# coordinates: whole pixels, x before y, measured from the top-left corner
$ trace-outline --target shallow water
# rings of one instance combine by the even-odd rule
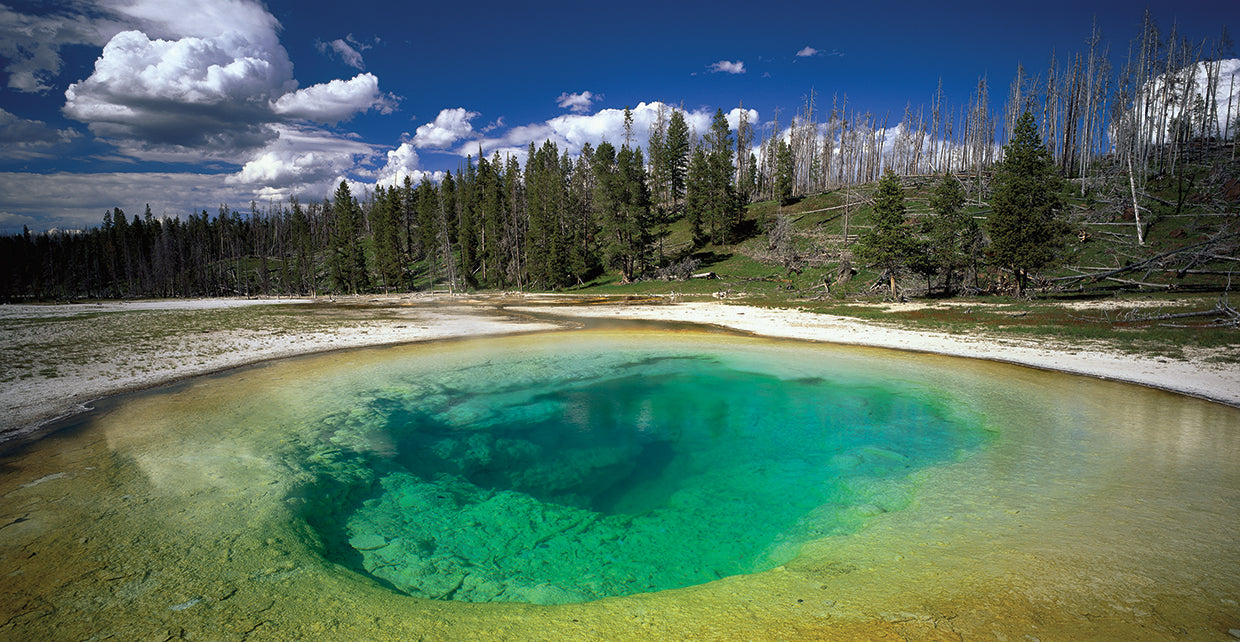
[[[303,636],[391,638],[817,637],[854,632],[853,626],[1054,636],[1053,632],[1207,638],[1240,627],[1240,567],[1233,529],[1240,523],[1240,410],[1154,391],[982,362],[689,332],[569,332],[346,352],[244,369],[106,403],[88,422],[0,458],[0,634],[77,639],[104,635],[292,639]]]

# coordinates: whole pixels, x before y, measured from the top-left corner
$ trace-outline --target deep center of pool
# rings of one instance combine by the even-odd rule
[[[912,498],[915,470],[954,459],[983,442],[986,432],[947,411],[949,400],[902,386],[820,378],[791,379],[732,367],[711,357],[643,358],[567,379],[556,373],[465,383],[459,374],[439,380],[431,376],[386,387],[332,420],[384,445],[364,461],[374,472],[348,502],[310,520],[328,540],[329,556],[411,596],[450,600],[566,603],[688,586],[732,575],[762,571],[791,560],[805,541],[856,531],[866,518],[904,507]]]

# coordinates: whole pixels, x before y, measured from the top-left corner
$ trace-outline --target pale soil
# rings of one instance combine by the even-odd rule
[[[569,318],[636,319],[710,324],[766,336],[888,348],[1001,361],[1140,384],[1240,406],[1240,367],[1207,363],[1208,354],[1190,354],[1187,360],[1144,358],[1037,342],[899,329],[845,317],[711,302],[664,304],[564,305],[572,298],[549,295],[464,297],[443,295],[354,298],[340,301],[221,299],[149,301],[67,305],[4,305],[0,310],[0,442],[29,433],[54,420],[85,410],[93,399],[265,360],[344,348],[553,329]],[[255,316],[240,327],[195,325],[195,313],[300,304],[307,312]]]
[[[1187,360],[1142,357],[1043,341],[1011,339],[901,329],[846,317],[797,311],[705,302],[658,305],[530,307],[530,311],[579,317],[643,319],[711,324],[767,336],[896,349],[999,361],[1143,385],[1240,406],[1240,368],[1232,364],[1209,363],[1207,352],[1190,352]]]
[[[90,402],[104,396],[141,389],[185,378],[267,360],[346,348],[553,329],[556,325],[497,315],[460,296],[446,301],[408,296],[343,299],[336,306],[326,299],[229,299],[173,300],[63,305],[0,305],[0,442],[32,432],[51,422],[89,409]],[[194,319],[196,313],[260,306],[282,306],[292,304],[309,304],[307,314],[256,315],[246,327],[217,326]]]

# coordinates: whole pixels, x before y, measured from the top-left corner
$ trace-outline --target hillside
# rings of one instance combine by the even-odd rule
[[[681,300],[710,297],[883,320],[929,329],[996,332],[1107,341],[1114,348],[1181,356],[1184,349],[1208,349],[1216,360],[1231,361],[1224,347],[1240,345],[1233,276],[1240,262],[1240,165],[1231,146],[1199,148],[1186,155],[1179,171],[1152,176],[1145,191],[1138,193],[1144,244],[1139,244],[1128,175],[1110,160],[1099,163],[1083,190],[1080,181],[1068,182],[1061,214],[1072,231],[1056,264],[1036,274],[1026,298],[1014,299],[1010,275],[982,261],[959,276],[959,294],[946,296],[941,274],[927,279],[907,269],[899,274],[899,302],[891,300],[882,276],[852,255],[859,235],[870,229],[874,184],[814,194],[782,207],[775,201],[756,202],[745,209],[746,238],[731,245],[708,245],[691,251],[689,225],[682,220],[672,224],[662,246],[668,261],[699,278],[668,276],[626,284],[610,273],[571,291],[582,294],[666,296]],[[934,216],[930,204],[936,176],[902,177],[910,229],[915,229]],[[961,178],[967,188],[965,209],[986,231],[990,174]]]

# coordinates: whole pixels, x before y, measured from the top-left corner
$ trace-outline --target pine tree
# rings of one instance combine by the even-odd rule
[[[502,233],[503,237],[503,252],[505,268],[505,275],[508,281],[524,288],[527,279],[526,266],[525,231],[527,227],[526,192],[521,176],[521,166],[515,156],[508,156],[506,163],[503,183],[506,190],[505,200],[507,207],[505,214]]]
[[[364,224],[361,210],[351,193],[346,181],[342,180],[333,196],[332,207],[335,218],[335,233],[333,239],[333,251],[332,274],[334,282],[339,290],[356,294],[356,292],[369,290],[369,277],[361,238]]]
[[[655,120],[649,128],[648,133],[647,149],[650,168],[649,181],[652,188],[652,197],[656,202],[657,207],[665,211],[670,209],[670,195],[666,189],[667,181],[663,173],[666,169],[663,157],[669,116],[667,107],[662,103],[658,103],[657,112]]]
[[[399,222],[403,229],[403,244],[400,251],[402,264],[406,266],[411,266],[417,253],[419,233],[418,229],[417,192],[410,175],[406,175],[399,191],[399,201],[400,207]],[[413,290],[413,269],[405,269],[408,290]]]
[[[733,141],[730,128],[722,109],[717,109],[706,141],[710,150],[708,155],[710,188],[707,218],[710,222],[712,240],[717,243],[729,243],[734,241],[739,228],[742,209],[735,190],[735,168],[732,158]]]
[[[708,208],[710,184],[709,179],[709,165],[705,151],[699,147],[694,152],[688,166],[686,186],[686,211],[695,245],[701,245],[706,242],[704,214]]]
[[[531,282],[545,288],[558,288],[570,284],[570,263],[568,242],[565,238],[564,213],[567,196],[565,177],[557,146],[548,139],[537,151],[531,143],[526,169],[527,201],[528,212],[527,247],[529,251],[528,270]]]
[[[446,243],[446,226],[441,226],[440,221],[441,207],[438,189],[424,175],[417,188],[417,211],[419,238],[430,279],[429,287],[432,291],[438,274],[438,267],[443,260],[442,249]]]
[[[689,130],[683,114],[680,110],[672,110],[658,161],[663,165],[660,174],[667,181],[666,188],[669,195],[674,213],[680,204],[680,200],[686,191],[686,178],[690,155]]]
[[[776,144],[776,194],[781,205],[787,206],[793,202],[794,160],[791,148],[784,140],[780,139]]]
[[[878,182],[874,208],[871,217],[871,228],[861,235],[854,251],[859,258],[880,268],[889,278],[890,294],[894,299],[897,295],[897,274],[916,256],[918,245],[912,229],[906,224],[905,214],[904,191],[897,176],[888,171]]]
[[[991,263],[1015,272],[1017,283],[1017,296],[1023,296],[1030,272],[1050,265],[1063,245],[1068,226],[1055,215],[1061,205],[1059,197],[1064,183],[1056,170],[1050,154],[1040,138],[1032,115],[1026,111],[1016,122],[1012,141],[1004,147],[1004,159],[996,168],[993,196],[991,202],[993,211],[988,220],[991,243],[989,249]]]
[[[625,144],[617,154],[609,143],[603,141],[594,153],[594,165],[597,185],[595,203],[603,238],[602,249],[607,265],[620,270],[623,282],[631,281],[648,262],[648,251],[651,238],[652,220],[649,189],[646,183],[643,158],[640,149],[632,150]]]
[[[950,296],[953,292],[953,277],[956,270],[966,268],[974,263],[981,240],[981,231],[976,219],[961,210],[965,202],[965,196],[959,181],[949,174],[944,174],[929,201],[935,213],[930,223],[928,232],[930,240],[930,258],[938,271],[944,274],[944,292]]]
[[[437,215],[438,219],[440,247],[439,252],[449,284],[449,289],[453,290],[459,286],[457,264],[454,253],[458,237],[458,196],[455,179],[449,170],[439,185],[439,209]]]
[[[400,249],[400,193],[396,187],[386,188],[378,185],[370,217],[371,228],[378,271],[383,280],[383,285],[386,290],[400,287],[403,271]]]
[[[295,196],[292,200],[292,232],[296,258],[296,270],[298,277],[298,292],[316,293],[316,284],[313,260],[314,254],[314,248],[309,219]]]
[[[751,181],[747,180],[755,169],[753,157],[751,150],[754,136],[753,129],[749,122],[748,111],[744,109],[743,100],[738,107],[738,123],[736,141],[737,195],[738,201],[742,206],[750,202],[756,185]]]
[[[465,169],[460,174],[457,183],[458,200],[459,204],[457,232],[458,266],[465,283],[472,287],[478,287],[477,275],[479,267],[479,258],[478,253],[480,214],[478,188],[478,176],[471,156],[467,156]]]
[[[713,119],[711,127],[704,141],[704,148],[697,149],[690,164],[688,180],[689,190],[687,209],[694,232],[695,242],[732,243],[739,231],[742,209],[735,188],[735,168],[732,161],[732,139],[730,129],[723,111],[719,109]]]

